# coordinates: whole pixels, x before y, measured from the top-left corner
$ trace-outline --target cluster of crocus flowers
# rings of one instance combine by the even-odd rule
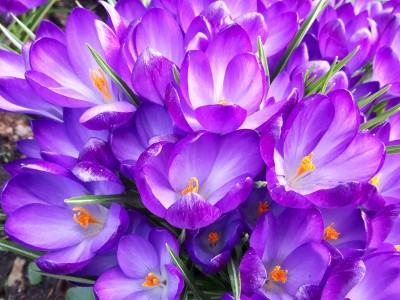
[[[114,6],[101,1],[109,17],[105,22],[85,8],[74,8],[63,31],[48,20],[41,23],[34,40],[23,45],[21,54],[0,50],[0,109],[30,115],[34,138],[17,142],[25,157],[3,165],[12,177],[3,187],[0,206],[6,215],[5,232],[15,242],[30,249],[44,252],[35,262],[46,273],[96,278],[93,289],[98,299],[179,299],[181,294],[209,295],[223,299],[384,299],[400,297],[400,175],[400,116],[393,113],[399,110],[399,69],[400,14],[398,1],[327,1],[325,6],[312,0],[282,1],[253,0],[237,1],[158,0],[145,6],[140,0],[121,0]],[[285,51],[314,14],[320,7],[324,8],[290,54]],[[241,288],[229,286],[227,271],[234,269]],[[190,270],[181,267],[172,252],[180,256]],[[340,70],[335,68],[342,59],[350,59]]]

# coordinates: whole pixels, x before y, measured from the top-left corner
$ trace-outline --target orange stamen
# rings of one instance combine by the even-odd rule
[[[210,243],[210,244],[215,245],[217,245],[215,244],[219,241],[219,237],[218,233],[214,232],[211,232],[208,237],[208,239]]]
[[[78,213],[74,214],[73,219],[78,223],[84,228],[87,228],[89,224],[101,224],[101,222],[97,221],[97,219],[86,209],[82,207],[75,207],[74,206],[73,211],[78,211]]]
[[[197,178],[195,177],[191,177],[189,181],[189,186],[181,192],[182,194],[183,195],[184,195],[190,192],[198,193],[199,189],[199,182]]]
[[[323,239],[327,241],[330,240],[337,240],[340,234],[340,233],[336,231],[333,227],[334,225],[334,223],[332,223],[324,229],[324,235]]]
[[[371,179],[369,181],[370,184],[377,186],[381,185],[380,184],[379,180],[382,174],[380,174],[382,173],[378,174]]]
[[[268,203],[266,202],[261,202],[261,200],[257,211],[257,217],[258,217],[263,214],[263,213],[268,212]]]
[[[271,272],[269,275],[270,280],[279,281],[283,283],[284,283],[288,280],[287,279],[288,270],[281,270],[281,268],[280,266],[276,266]]]
[[[108,102],[112,100],[112,98],[109,85],[106,79],[104,72],[100,69],[96,70],[90,69],[89,72],[90,72],[90,76],[96,88],[101,92],[103,96],[105,101]]]
[[[307,172],[311,172],[315,170],[315,166],[313,162],[312,161],[314,154],[312,151],[310,154],[304,157],[303,157],[297,170],[297,172],[293,179],[290,181],[292,182],[302,175]]]
[[[147,277],[146,276],[144,283],[143,281],[142,286],[153,287],[160,285],[161,281],[159,279],[154,273],[150,272]]]

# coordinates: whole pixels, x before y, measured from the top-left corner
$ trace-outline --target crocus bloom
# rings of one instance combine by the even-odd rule
[[[33,8],[41,5],[47,2],[47,0],[2,0],[0,4],[0,12],[7,13],[22,14]]]
[[[243,257],[240,266],[242,290],[245,295],[254,297],[258,299],[288,299],[294,297],[301,286],[306,285],[319,285],[328,266],[331,258],[328,249],[321,242],[323,231],[323,223],[320,213],[315,209],[305,210],[297,209],[287,209],[277,219],[270,213],[266,213],[261,216],[250,238],[250,248]]]
[[[169,142],[162,142],[151,145],[141,156],[136,165],[136,182],[144,204],[153,213],[165,219],[174,226],[193,230],[209,225],[217,220],[221,215],[234,209],[247,198],[252,189],[253,179],[261,170],[263,166],[259,151],[259,137],[256,132],[248,130],[241,130],[222,136],[210,133],[202,132],[186,137],[175,145]]]
[[[119,266],[111,269],[101,275],[94,286],[94,290],[98,298],[102,300],[115,299],[152,299],[173,300],[178,299],[184,285],[182,276],[178,268],[173,265],[172,259],[167,251],[166,244],[168,244],[174,252],[179,253],[179,247],[177,241],[166,229],[160,228],[155,228],[150,231],[148,239],[142,237],[137,235],[127,235],[121,238],[118,245],[117,256]]]
[[[76,179],[46,172],[32,170],[28,170],[16,176],[7,183],[3,190],[2,201],[2,207],[9,216],[5,225],[5,230],[11,238],[32,249],[49,252],[36,260],[37,265],[43,270],[50,273],[63,274],[76,272],[86,266],[96,254],[105,252],[112,248],[128,227],[129,221],[126,211],[117,203],[112,204],[109,209],[97,204],[82,206],[66,205],[64,199],[91,193],[88,189]],[[15,197],[21,197],[21,201],[14,203]],[[86,181],[91,176],[90,174],[86,174]],[[102,192],[106,194],[104,186]]]
[[[398,289],[400,282],[400,257],[398,253],[381,253],[379,254],[372,254],[364,259],[360,262],[349,260],[339,266],[331,272],[330,277],[322,295],[322,299],[381,299],[393,299],[398,297]]]
[[[241,218],[237,211],[232,212],[224,215],[214,223],[208,226],[188,233],[185,242],[188,253],[191,259],[197,264],[201,265],[203,273],[215,273],[222,269],[227,263],[231,255],[231,251],[240,239],[242,232]]]
[[[125,100],[121,92],[105,74],[95,61],[86,44],[90,44],[109,64],[115,70],[117,66],[119,42],[112,30],[90,11],[81,8],[77,8],[72,11],[67,23],[65,37],[61,40],[57,37],[44,37],[37,40],[31,45],[29,60],[31,68],[26,74],[27,80],[36,93],[49,102],[63,107],[82,108],[91,108],[82,115],[80,121],[89,128],[98,130],[113,128],[126,122],[134,113],[135,107]],[[84,32],[80,28],[85,28]]]
[[[315,95],[301,101],[291,113],[283,127],[279,137],[267,132],[263,137],[261,143],[261,150],[265,161],[268,167],[267,176],[268,187],[272,198],[282,205],[294,207],[310,207],[314,204],[321,207],[337,207],[357,201],[360,187],[358,183],[367,181],[376,175],[383,161],[384,155],[384,147],[381,141],[367,132],[359,132],[359,110],[351,94],[345,90],[337,90],[326,95]],[[275,146],[271,143],[271,137],[276,139]]]

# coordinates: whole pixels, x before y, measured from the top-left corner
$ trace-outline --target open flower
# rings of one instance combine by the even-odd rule
[[[174,226],[194,230],[208,225],[216,221],[222,214],[233,210],[248,197],[252,189],[253,179],[261,170],[263,166],[259,151],[259,136],[255,131],[247,130],[241,130],[222,136],[205,132],[201,132],[183,139],[175,145],[167,142],[156,143],[147,149],[141,156],[136,165],[136,175],[135,179],[144,204],[153,213],[165,219]]]
[[[261,150],[265,161],[268,167],[267,174],[268,186],[272,199],[283,205],[293,207],[310,207],[314,205],[322,207],[339,207],[356,201],[360,188],[359,183],[369,180],[376,175],[384,159],[384,145],[379,139],[366,132],[359,132],[359,110],[350,93],[345,90],[337,90],[326,95],[315,95],[301,101],[291,113],[283,127],[279,136],[268,133],[264,134],[261,143]],[[271,139],[276,139],[275,145],[271,143]]]
[[[47,0],[28,0],[30,1],[24,0],[2,0],[0,4],[0,12],[7,13],[22,14],[28,11],[28,10],[41,5],[47,2]]]
[[[176,240],[166,229],[160,228],[155,228],[151,230],[147,239],[137,235],[127,235],[122,238],[118,244],[117,257],[119,266],[111,269],[101,275],[94,286],[94,290],[98,298],[102,300],[115,299],[149,299],[172,300],[178,299],[183,287],[183,278],[178,268],[174,266],[166,247],[166,243],[177,253],[180,251]]]

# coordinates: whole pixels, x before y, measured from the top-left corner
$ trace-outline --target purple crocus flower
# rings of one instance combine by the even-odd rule
[[[243,293],[256,299],[285,299],[293,298],[301,286],[308,285],[319,285],[330,262],[331,258],[328,249],[321,242],[323,234],[323,223],[320,213],[315,209],[306,210],[298,209],[286,209],[277,219],[270,213],[266,213],[261,216],[250,238],[250,248],[245,254],[240,264],[240,273]]]
[[[86,44],[90,44],[109,64],[112,68],[116,70],[120,45],[118,39],[112,30],[90,11],[82,8],[76,8],[71,13],[67,23],[65,37],[63,34],[51,37],[42,37],[35,41],[30,48],[30,54],[29,59],[31,70],[27,71],[26,78],[35,92],[49,102],[63,107],[82,108],[90,108],[80,117],[80,122],[90,129],[100,130],[113,128],[128,121],[135,111],[135,107],[125,100],[121,92],[102,71],[92,56]],[[84,32],[80,28],[85,28]]]
[[[41,5],[47,2],[47,0],[2,0],[0,4],[0,12],[5,13],[23,14],[24,13],[33,8]]]
[[[352,203],[359,198],[360,183],[367,181],[376,175],[383,161],[384,155],[384,145],[379,139],[366,132],[359,132],[359,110],[351,94],[345,90],[338,90],[330,93],[326,96],[317,94],[301,101],[293,110],[282,128],[279,137],[273,131],[264,133],[261,143],[261,149],[264,160],[268,166],[267,175],[267,180],[272,199],[283,205],[293,207],[310,207],[314,205],[321,207],[337,207]],[[275,139],[275,145],[271,142],[271,138]]]
[[[74,177],[28,169],[14,177],[5,185],[2,195],[2,208],[8,216],[5,226],[5,231],[12,239],[29,248],[49,252],[36,260],[37,265],[46,272],[60,274],[74,273],[85,267],[97,253],[104,253],[112,248],[128,227],[129,221],[126,211],[117,203],[112,204],[109,209],[97,204],[83,206],[66,205],[63,199],[89,194],[95,185],[99,186],[102,193],[106,194],[107,186],[97,181],[106,173],[91,174],[89,169],[84,176],[87,182],[83,184]],[[111,195],[116,191],[112,184],[108,186],[108,191]],[[96,181],[89,181],[89,177],[95,177]],[[21,197],[21,201],[17,202],[14,200]]]
[[[241,130],[222,136],[211,133],[202,132],[186,137],[175,145],[169,142],[160,142],[149,147],[141,156],[136,165],[136,183],[144,204],[152,213],[165,219],[173,226],[194,230],[209,225],[217,220],[222,214],[233,210],[248,197],[252,189],[253,179],[261,170],[263,165],[259,152],[259,137],[256,132],[248,130]]]
[[[137,235],[127,235],[121,238],[118,245],[117,256],[119,266],[111,269],[101,275],[94,285],[94,291],[98,298],[103,300],[114,299],[154,299],[173,300],[178,299],[184,285],[182,275],[179,270],[174,265],[165,245],[167,244],[177,253],[179,253],[179,247],[175,238],[165,228],[155,228],[151,230],[147,239]]]
[[[324,58],[333,58],[337,56],[341,60],[358,46],[361,48],[348,63],[347,66],[352,73],[366,64],[374,55],[378,45],[379,37],[376,22],[368,17],[368,12],[364,11],[356,15],[352,3],[346,3],[335,9],[329,6],[325,9],[320,18],[318,32],[318,40],[320,52]]]
[[[278,105],[260,110],[266,87],[265,75],[261,64],[257,57],[251,53],[251,43],[244,29],[238,25],[234,24],[218,33],[209,45],[205,53],[199,50],[189,51],[181,68],[181,94],[171,85],[167,88],[166,97],[167,107],[175,123],[182,129],[189,132],[204,129],[213,132],[225,134],[240,128],[257,128],[265,122],[282,107],[285,101]]]
[[[45,101],[33,92],[33,91],[25,79],[25,68],[23,56],[15,53],[3,50],[0,50],[0,64],[2,67],[0,71],[0,109],[5,111],[38,115],[54,119],[61,119],[62,111],[60,107],[51,104]]]
[[[171,118],[165,108],[156,104],[149,102],[142,102],[139,106],[135,115],[127,124],[113,131],[111,135],[111,148],[115,156],[121,163],[121,171],[128,177],[133,178],[134,167],[139,157],[148,147],[157,142],[164,141],[177,142],[179,135],[175,135],[175,129]]]
[[[348,260],[334,269],[332,271],[323,292],[321,299],[383,299],[395,299],[399,293],[398,291],[400,282],[400,255],[397,253],[381,253],[377,254],[372,254],[362,261],[352,260]]]
[[[221,270],[227,263],[231,255],[231,251],[240,239],[242,232],[241,218],[237,211],[232,212],[224,215],[214,223],[208,226],[188,233],[185,242],[185,246],[192,261],[201,266],[204,273],[215,273]]]

